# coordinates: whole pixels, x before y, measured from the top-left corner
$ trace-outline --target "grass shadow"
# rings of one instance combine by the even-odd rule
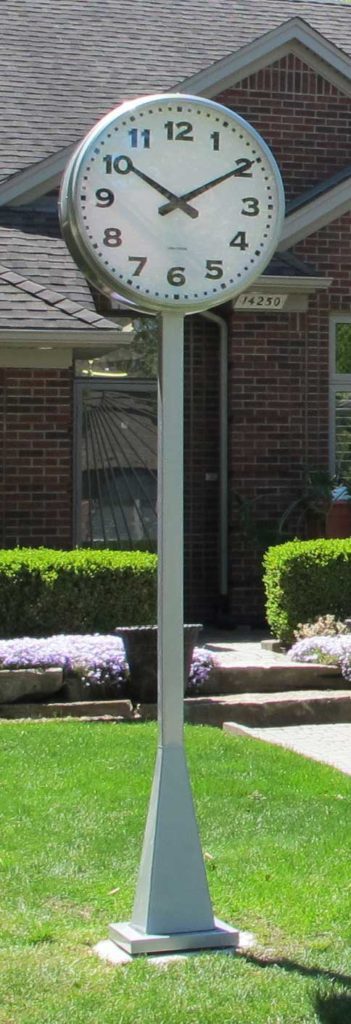
[[[278,967],[285,971],[297,973],[304,977],[324,979],[343,985],[347,988],[351,988],[351,976],[343,974],[330,970],[322,968],[304,965],[288,959],[279,957],[271,958],[262,957],[247,953],[242,953],[241,956],[246,962],[262,968],[267,968]],[[349,1011],[349,1016],[339,1017],[335,1017],[335,1024],[351,1024],[351,995],[339,996],[335,995],[335,1000],[344,998],[348,1000],[347,1007]],[[321,1018],[322,1024],[334,1024],[334,1018],[326,1016]],[[325,1002],[331,1001],[333,997],[326,997]],[[319,998],[322,1004],[324,997],[320,996]]]
[[[351,995],[344,993],[337,993],[330,995],[326,995],[320,994],[317,996],[315,1008],[320,1024],[350,1024],[351,1020]]]

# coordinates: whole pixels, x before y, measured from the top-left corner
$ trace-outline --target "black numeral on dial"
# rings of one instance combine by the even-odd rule
[[[95,192],[97,203],[95,204],[99,207],[107,207],[111,206],[114,202],[115,197],[113,192],[109,189],[105,188],[100,188]]]
[[[126,156],[116,156],[114,157],[110,154],[106,154],[103,158],[103,163],[105,163],[105,167],[106,173],[110,174],[113,170],[120,174],[126,174],[130,172],[132,165],[131,160]]]
[[[252,177],[252,172],[249,171],[254,161],[245,158],[241,158],[234,161],[238,169],[236,173],[236,177]]]
[[[210,136],[210,137],[213,142],[213,150],[218,151],[219,149],[220,134],[218,131],[214,131]]]
[[[168,270],[167,275],[167,280],[169,284],[176,287],[180,286],[186,283],[186,279],[184,273],[185,267],[173,267]]]
[[[143,146],[143,148],[150,148],[150,136],[151,134],[149,129],[144,129],[140,132],[137,128],[133,128],[128,132],[130,139],[130,144],[132,148],[138,148],[139,144]]]
[[[246,197],[242,199],[243,204],[247,204],[247,208],[241,210],[242,215],[251,216],[256,216],[260,213],[259,200],[255,197]]]
[[[104,233],[103,244],[110,247],[119,247],[122,243],[122,234],[120,229],[112,227],[105,229]]]
[[[231,240],[229,244],[232,247],[236,247],[243,251],[248,248],[248,244],[246,240],[246,233],[242,231],[238,231]]]
[[[147,262],[147,258],[138,256],[129,256],[128,259],[131,262],[136,262],[137,264],[132,276],[140,276],[141,273]]]
[[[190,122],[182,121],[175,123],[172,121],[165,122],[165,126],[167,133],[167,140],[172,141],[194,141],[192,133],[193,127]]]
[[[206,271],[205,277],[215,280],[216,279],[220,279],[223,275],[223,260],[206,260],[206,267],[207,273]]]

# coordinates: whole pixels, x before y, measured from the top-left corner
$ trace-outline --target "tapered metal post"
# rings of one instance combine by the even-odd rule
[[[131,954],[238,945],[238,932],[214,920],[196,821],[183,744],[184,670],[183,643],[183,374],[184,325],[182,316],[166,312],[162,318],[162,336],[160,344],[158,427],[158,543],[159,557],[158,582],[158,705],[159,745],[131,924],[111,924],[110,937]]]

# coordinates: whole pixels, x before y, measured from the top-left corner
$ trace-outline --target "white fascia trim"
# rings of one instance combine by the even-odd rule
[[[0,330],[0,346],[19,346],[23,345],[37,348],[47,345],[60,348],[65,347],[74,348],[83,344],[85,348],[101,348],[109,350],[115,345],[130,345],[127,337],[121,331],[103,330],[91,330],[87,332],[83,330],[65,331],[45,330],[17,330]]]
[[[330,223],[351,210],[351,178],[348,179],[318,197],[286,217],[277,249],[282,252],[292,247],[309,235],[317,232]]]
[[[71,155],[78,146],[75,144],[60,150],[53,155],[12,176],[0,184],[0,206],[5,205],[19,206],[26,203],[49,191],[58,185],[63,171]]]
[[[313,277],[303,276],[305,277],[287,276],[264,275],[246,289],[247,293],[260,291],[269,293],[310,294],[318,290],[326,290],[334,283],[332,278]]]
[[[314,62],[317,71],[326,75],[330,81],[346,93],[350,91],[351,69],[351,58],[329,41],[300,18],[293,18],[221,60],[179,84],[177,88],[181,91],[212,97],[222,91],[266,66],[292,50],[310,63]]]

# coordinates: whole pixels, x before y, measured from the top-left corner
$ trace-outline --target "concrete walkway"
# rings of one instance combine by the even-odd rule
[[[312,759],[328,764],[351,776],[351,723],[347,722],[284,726],[249,727],[231,722],[224,724],[225,732],[249,736],[253,738],[280,745]],[[289,660],[284,652],[275,652],[262,648],[261,641],[267,638],[267,633],[235,630],[231,632],[205,633],[202,644],[213,653],[223,666],[270,667],[289,664]]]
[[[237,735],[244,735],[278,745],[294,751],[307,757],[327,764],[336,768],[346,774],[351,775],[351,723],[323,724],[278,727],[250,728],[232,723],[224,723],[224,731]]]

